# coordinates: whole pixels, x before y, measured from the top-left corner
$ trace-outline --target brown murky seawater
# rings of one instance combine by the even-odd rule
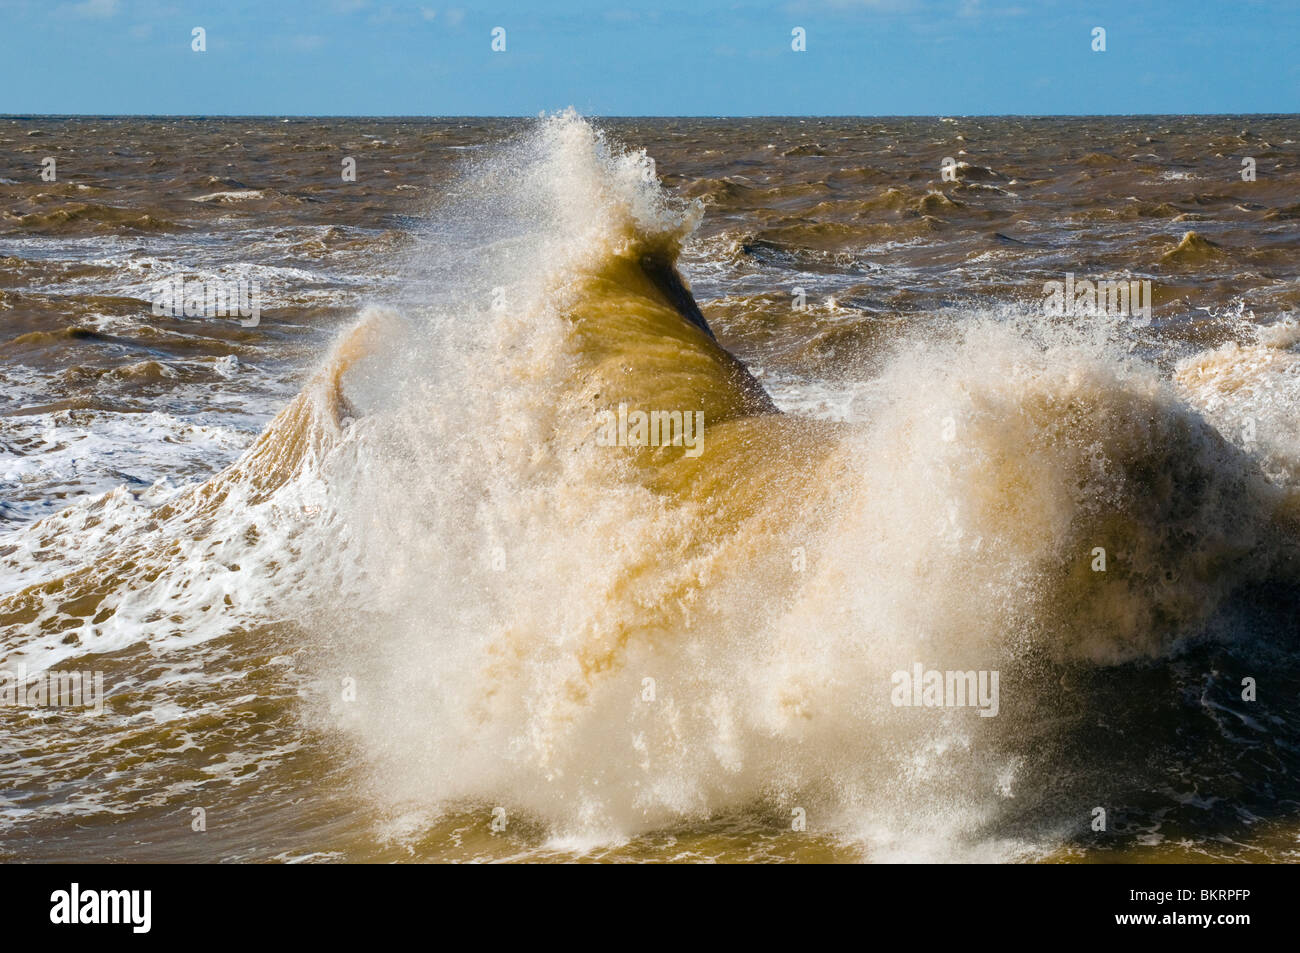
[[[0,858],[11,861],[1293,861],[1300,850],[1300,329],[1300,120],[1296,116],[585,121],[569,114],[542,120],[0,118],[0,670],[102,673],[102,708],[0,705]],[[997,717],[968,708],[895,705],[893,674],[928,669],[1001,673]],[[604,447],[599,423],[619,406],[704,414],[699,449]],[[1046,284],[1149,281],[1150,315],[1053,312]],[[160,289],[176,281],[253,289],[259,316],[159,313]]]

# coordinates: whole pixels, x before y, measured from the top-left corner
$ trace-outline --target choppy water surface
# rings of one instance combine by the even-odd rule
[[[10,860],[1294,860],[1300,831],[1300,668],[1295,621],[1300,584],[1300,128],[1297,118],[586,120],[566,114],[544,120],[0,119],[0,653],[6,670],[102,672],[105,710],[0,706],[0,856]],[[999,713],[892,704],[893,673],[924,669],[999,672]],[[619,405],[704,414],[703,449],[603,447],[600,422]],[[159,283],[255,281],[261,319],[153,313]],[[1149,280],[1151,317],[1052,313],[1045,282]]]

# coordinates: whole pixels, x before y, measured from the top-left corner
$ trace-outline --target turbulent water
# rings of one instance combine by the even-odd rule
[[[0,856],[8,860],[663,860],[774,861],[1295,860],[1300,847],[1300,148],[1297,118],[586,120],[566,113],[534,121],[3,119],[0,132],[0,670],[102,672],[103,710],[12,704],[0,708]],[[998,710],[895,705],[893,674],[923,668],[999,673]],[[257,281],[261,319],[154,313],[160,281]],[[1065,278],[1150,281],[1152,315],[1056,313],[1044,291]],[[695,445],[608,446],[619,409],[703,414]]]

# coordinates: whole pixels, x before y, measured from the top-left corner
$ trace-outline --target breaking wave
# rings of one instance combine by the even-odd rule
[[[719,344],[676,265],[703,209],[664,193],[645,154],[618,146],[571,112],[542,122],[469,169],[421,235],[405,294],[368,309],[239,461],[206,482],[171,492],[118,489],[0,538],[2,653],[36,671],[145,642],[153,656],[271,626],[276,639],[302,653],[317,690],[301,701],[304,732],[325,735],[347,753],[358,782],[385,817],[434,816],[497,807],[535,822],[556,843],[621,841],[645,832],[736,814],[787,827],[792,809],[805,810],[811,827],[863,846],[867,857],[1040,858],[1086,838],[1093,804],[1130,805],[1136,813],[1146,791],[1177,786],[1181,768],[1129,744],[1095,744],[1099,724],[1160,736],[1185,710],[1208,668],[1226,702],[1233,691],[1214,666],[1180,668],[1191,657],[1250,662],[1296,647],[1288,642],[1299,583],[1300,363],[1294,324],[1265,329],[1247,341],[1186,357],[1173,371],[1129,351],[1121,328],[1061,328],[1030,314],[972,313],[958,328],[900,333],[842,421],[783,414],[749,369]],[[891,705],[891,674],[917,664],[939,670],[999,670],[1001,712],[912,710]],[[703,446],[607,447],[596,439],[604,416],[621,406],[704,414]],[[1296,755],[1281,755],[1266,777],[1241,779],[1218,737],[1182,737],[1179,766],[1209,760],[1258,795],[1271,783],[1296,791]]]

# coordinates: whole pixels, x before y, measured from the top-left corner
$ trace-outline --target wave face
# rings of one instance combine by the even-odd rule
[[[1,550],[0,647],[10,667],[103,669],[112,692],[96,720],[5,714],[20,757],[5,770],[17,789],[43,775],[53,793],[17,797],[3,813],[21,856],[58,856],[48,840],[74,822],[112,856],[311,859],[494,858],[1020,860],[1163,851],[1177,859],[1289,855],[1300,783],[1300,717],[1287,702],[1300,684],[1294,621],[1300,587],[1300,333],[1286,321],[1175,359],[1134,349],[1119,321],[1053,322],[1020,305],[966,309],[959,323],[916,322],[873,345],[873,371],[826,381],[843,412],[814,416],[723,347],[679,269],[684,247],[697,256],[703,203],[664,190],[650,161],[567,112],[476,156],[418,233],[401,292],[359,314],[302,390],[235,461],[205,482],[133,493],[124,487],[6,533]],[[895,704],[895,673],[924,669],[999,673],[997,712]],[[702,429],[659,446],[628,446],[619,419],[640,410],[703,420]],[[186,841],[193,806],[212,818],[202,846]],[[1259,700],[1242,700],[1242,679],[1258,680]],[[1092,829],[1096,807],[1107,810],[1107,832]]]

